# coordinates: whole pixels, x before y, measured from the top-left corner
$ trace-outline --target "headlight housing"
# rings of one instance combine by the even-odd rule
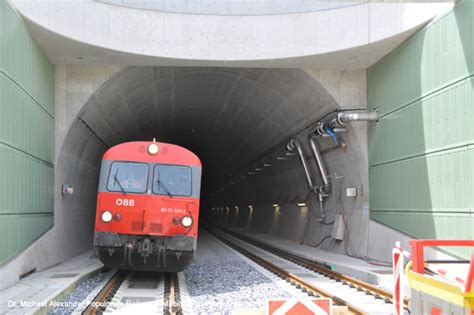
[[[181,219],[181,224],[185,227],[189,227],[193,224],[193,220],[192,217],[188,216],[186,216]]]
[[[111,212],[109,211],[105,211],[101,214],[101,218],[103,222],[110,222],[112,220],[113,216]]]
[[[148,146],[148,150],[149,154],[154,155],[155,155],[159,152],[159,148],[157,144],[153,143]]]

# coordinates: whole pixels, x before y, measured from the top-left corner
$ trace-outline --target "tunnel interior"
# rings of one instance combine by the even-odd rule
[[[325,114],[338,108],[337,103],[318,81],[304,70],[298,69],[199,68],[126,67],[114,75],[95,92],[84,105],[73,122],[60,149],[56,171],[56,186],[74,184],[74,195],[56,197],[56,208],[60,210],[59,218],[65,242],[78,253],[92,246],[93,227],[101,156],[108,148],[120,143],[137,140],[153,140],[177,144],[192,150],[201,158],[203,165],[202,202],[201,213],[205,213],[217,201],[212,199],[232,178],[251,168],[271,151],[283,145],[288,139],[309,127]],[[280,200],[304,198],[308,189],[297,158],[282,164],[280,168],[270,167],[240,183],[227,192],[224,198],[229,198],[234,204],[266,202],[271,204],[271,196],[279,194]],[[276,178],[282,167],[296,169],[288,177]],[[258,184],[261,190],[257,193],[251,184]]]

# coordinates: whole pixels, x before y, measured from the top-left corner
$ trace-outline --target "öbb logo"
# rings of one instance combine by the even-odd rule
[[[133,207],[134,205],[134,200],[132,199],[125,199],[117,198],[116,201],[116,205],[119,206],[128,206]]]

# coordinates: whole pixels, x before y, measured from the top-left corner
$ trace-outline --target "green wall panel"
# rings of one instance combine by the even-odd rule
[[[43,234],[53,225],[54,201],[53,191],[54,173],[53,163],[54,137],[54,68],[49,63],[30,35],[22,20],[6,2],[0,0],[0,201],[0,264],[13,257]]]
[[[398,212],[389,213],[387,212],[375,212],[371,214],[372,219],[383,223],[390,222],[390,226],[416,238],[422,238],[437,239],[441,238],[446,239],[474,239],[474,233],[472,228],[474,225],[474,216],[468,217],[456,214],[439,214],[409,213],[401,216]],[[443,249],[461,256],[470,257],[471,249],[451,247]]]
[[[51,135],[54,135],[54,119],[33,100],[4,75],[0,72],[0,102],[2,105],[0,108],[0,141],[15,147],[40,159],[51,163],[53,159],[54,139]]]
[[[419,32],[390,55],[368,70],[369,75],[368,96],[371,101],[370,108],[379,108],[382,115],[392,112],[444,87],[448,84],[453,83],[466,77],[473,71],[471,51],[472,39],[471,17],[473,4],[467,1],[461,3],[451,12],[441,17],[426,28]]]
[[[376,125],[372,124],[368,125],[370,148],[369,161],[370,165],[376,165],[433,152],[470,144],[474,138],[474,128],[470,128],[474,121],[474,106],[472,106],[474,99],[474,78],[468,78],[421,99],[393,113],[382,118]]]
[[[474,184],[473,180],[474,168],[474,148],[470,146],[447,152],[442,152],[399,161],[378,166],[371,166],[369,174],[371,193],[370,206],[372,210],[383,211],[422,212],[461,212],[470,215],[474,201]]]
[[[0,199],[2,202],[0,205],[0,214],[41,213],[53,213],[53,193],[51,184],[53,181],[53,169],[52,165],[47,164],[28,155],[6,146],[0,145],[0,175]]]
[[[52,214],[34,214],[29,216],[19,215],[4,215],[0,216],[0,231],[2,231],[2,249],[0,252],[0,261],[6,261],[14,256],[18,251],[18,249],[23,249],[30,244],[41,235],[45,233],[53,223],[53,218]]]
[[[473,34],[474,5],[472,1],[462,1],[450,12],[437,19],[368,70],[368,96],[369,108],[379,108],[381,120],[368,128],[369,146],[369,173],[371,218],[417,238],[440,238],[455,239],[474,238],[474,130],[473,125],[474,117]],[[453,250],[460,255],[468,252]]]
[[[33,40],[23,22],[5,1],[0,1],[0,8],[3,12],[1,24],[2,39],[0,59],[0,68],[28,94],[41,106],[52,115],[54,115],[54,69],[49,63],[47,59]]]

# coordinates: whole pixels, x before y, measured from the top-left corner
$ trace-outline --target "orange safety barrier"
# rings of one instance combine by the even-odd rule
[[[410,240],[410,244],[412,251],[412,260],[413,266],[412,268],[413,272],[420,274],[424,274],[425,269],[424,251],[424,247],[452,246],[470,246],[474,247],[474,240]],[[473,289],[474,271],[474,251],[471,257],[469,272],[465,282],[465,292],[469,292]]]

